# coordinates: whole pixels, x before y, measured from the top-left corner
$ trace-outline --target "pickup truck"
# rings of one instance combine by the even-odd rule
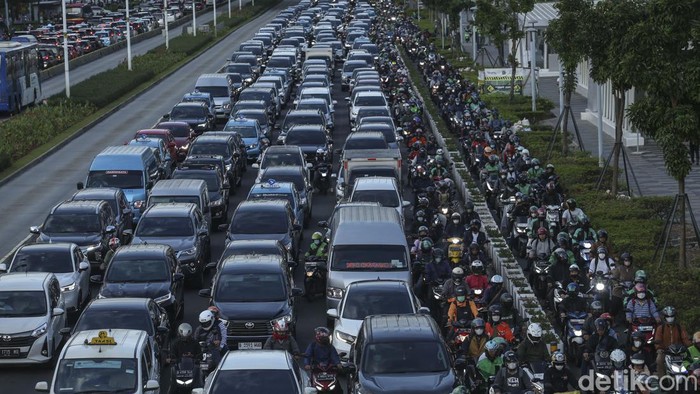
[[[338,201],[349,195],[350,188],[357,177],[374,176],[394,176],[400,184],[402,181],[402,157],[399,149],[354,149],[342,151],[341,165],[338,177],[336,191],[336,197]]]

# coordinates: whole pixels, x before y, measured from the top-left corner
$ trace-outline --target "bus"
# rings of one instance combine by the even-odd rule
[[[32,43],[23,43],[11,41],[1,41],[0,46],[0,113],[16,113],[28,106],[40,103],[43,97],[39,72],[39,62],[37,45]]]

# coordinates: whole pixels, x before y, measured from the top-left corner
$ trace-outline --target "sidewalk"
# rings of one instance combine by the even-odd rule
[[[666,173],[662,151],[651,138],[645,138],[645,144],[639,148],[641,154],[635,154],[637,147],[627,148],[628,157],[642,192],[643,196],[675,196],[678,188],[677,183],[671,176]],[[581,135],[585,149],[594,156],[598,155],[597,126],[581,119],[581,114],[586,108],[586,98],[574,92],[571,102],[571,108]],[[539,94],[555,103],[556,107],[552,111],[556,117],[543,122],[552,126],[556,125],[559,113],[559,89],[555,77],[544,77],[539,79]],[[700,166],[694,166],[686,181],[686,191],[693,207],[696,220],[700,223]],[[604,133],[603,152],[603,160],[606,160],[614,144],[614,138]],[[637,192],[636,186],[630,174],[630,181],[633,193]],[[569,120],[569,132],[574,133],[573,122]],[[624,165],[621,157],[620,166]],[[623,172],[620,177],[625,177]]]

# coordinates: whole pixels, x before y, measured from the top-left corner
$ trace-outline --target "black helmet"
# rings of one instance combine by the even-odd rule
[[[510,364],[511,365],[515,364],[516,369],[518,364],[518,359],[516,354],[513,350],[510,350],[506,351],[503,357],[503,361],[507,368]]]
[[[461,215],[457,212],[455,212],[451,214],[451,218],[454,222],[454,220],[459,220],[461,223]]]
[[[566,203],[569,209],[573,210],[576,209],[577,205],[575,199],[571,198],[567,200]]]
[[[577,284],[573,282],[572,282],[567,285],[566,292],[567,290],[567,296],[573,298],[578,297],[579,293],[579,289]]]
[[[444,251],[440,248],[434,248],[432,253],[434,258],[436,262],[440,262],[444,256]]]
[[[482,227],[481,226],[481,221],[478,219],[474,219],[470,221],[470,226],[476,226],[478,228]]]
[[[516,179],[513,177],[508,177],[506,183],[510,186],[515,186],[516,184]]]
[[[470,201],[465,204],[465,211],[468,213],[470,213],[474,211],[474,206],[473,202]]]
[[[472,329],[481,328],[485,328],[485,323],[483,319],[479,318],[474,318],[471,323],[471,327]]]
[[[498,157],[495,155],[491,155],[489,158],[489,162],[492,164],[496,164],[498,161]]]
[[[600,241],[600,238],[608,238],[608,232],[606,230],[602,229],[599,229],[597,233],[598,238]]]
[[[518,177],[518,179],[521,184],[526,184],[529,180],[527,174],[523,173]]]
[[[500,305],[496,304],[490,306],[488,311],[491,318],[494,323],[498,322],[500,319],[501,314],[502,316],[502,310]],[[496,319],[493,318],[497,316],[498,318]]]
[[[558,261],[561,262],[568,261],[568,255],[566,251],[560,248],[558,248],[555,252]]]
[[[633,258],[631,254],[628,252],[623,252],[620,256],[620,260],[624,262],[625,261],[630,261],[631,264],[633,262]]]
[[[608,321],[605,319],[601,318],[597,318],[594,322],[596,330],[601,330],[606,333],[607,333],[609,327],[608,326]]]
[[[462,296],[467,296],[467,291],[466,287],[462,286],[457,286],[454,291],[455,293],[455,297]]]
[[[597,301],[593,301],[590,305],[590,309],[591,313],[595,315],[599,315],[603,313],[604,309],[603,304],[599,301],[595,300]]]
[[[513,305],[513,296],[508,293],[503,293],[500,297],[500,302],[502,306],[502,307],[511,309]]]
[[[587,216],[583,216],[580,221],[583,228],[588,229],[590,226],[590,220]]]

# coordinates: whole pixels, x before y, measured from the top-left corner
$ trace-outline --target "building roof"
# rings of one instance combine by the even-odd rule
[[[520,26],[531,27],[533,22],[535,22],[534,27],[539,28],[546,28],[551,20],[558,18],[559,12],[554,6],[557,2],[547,2],[545,3],[536,3],[532,11],[528,13],[518,15]]]

